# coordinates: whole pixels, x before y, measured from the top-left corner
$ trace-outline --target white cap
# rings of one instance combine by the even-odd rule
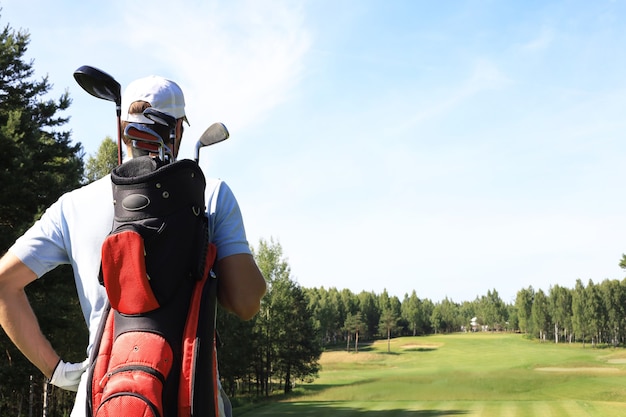
[[[158,76],[149,76],[131,82],[126,88],[122,96],[121,107],[121,119],[125,121],[148,124],[155,123],[141,114],[129,114],[129,109],[131,104],[136,101],[144,101],[150,103],[151,106],[157,110],[172,115],[177,119],[182,118],[189,124],[186,118],[184,108],[185,104],[183,92],[179,86],[174,82]]]

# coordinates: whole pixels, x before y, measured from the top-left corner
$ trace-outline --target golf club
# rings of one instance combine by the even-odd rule
[[[151,107],[147,107],[143,112],[144,116],[158,124],[164,125],[169,127],[169,143],[174,144],[175,140],[176,122],[176,118],[168,113],[162,112]]]
[[[131,141],[133,150],[133,157],[142,156],[151,153],[158,153],[161,161],[169,163],[174,160],[171,150],[165,144],[162,138],[153,130],[143,124],[131,123],[124,129],[124,136]],[[140,150],[136,155],[134,150]]]
[[[229,138],[229,133],[226,127],[223,123],[217,122],[209,126],[200,137],[195,146],[195,161],[198,162],[199,160],[199,152],[202,147],[209,146],[220,142],[225,140]]]
[[[86,91],[90,94],[100,99],[114,102],[116,106],[117,126],[118,163],[120,165],[122,161],[121,130],[121,86],[112,76],[94,67],[84,65],[77,69],[73,75],[78,84]]]
[[[173,128],[174,128],[176,124],[176,120],[174,116],[173,116],[168,113],[162,112],[152,107],[148,107],[143,111],[143,115],[156,123]]]

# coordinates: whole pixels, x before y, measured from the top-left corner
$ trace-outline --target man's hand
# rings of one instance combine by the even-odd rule
[[[82,375],[87,369],[90,361],[87,359],[81,363],[67,363],[61,360],[59,362],[56,367],[50,380],[50,383],[63,389],[76,392]]]

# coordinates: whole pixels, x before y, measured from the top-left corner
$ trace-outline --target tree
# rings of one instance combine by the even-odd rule
[[[340,306],[339,310],[343,313],[342,316],[343,319],[342,324],[346,320],[348,313],[355,315],[359,309],[359,302],[357,297],[350,290],[346,289],[342,289],[339,295],[340,300]]]
[[[320,342],[324,345],[335,341],[337,333],[337,325],[339,322],[339,316],[338,305],[332,297],[332,292],[327,291],[323,288],[319,289],[315,289],[304,290],[308,298],[308,306],[312,313],[316,325],[319,330]]]
[[[111,137],[107,136],[101,143],[95,156],[90,156],[87,161],[86,168],[85,181],[89,183],[93,182],[107,175],[118,165],[117,144]]]
[[[290,391],[294,379],[305,379],[315,376],[319,368],[318,361],[321,354],[318,335],[316,334],[311,312],[308,308],[308,303],[301,288],[291,280],[289,263],[284,259],[281,244],[271,239],[269,243],[261,238],[258,250],[254,254],[259,269],[268,283],[268,290],[262,302],[261,310],[255,321],[257,338],[261,342],[260,351],[264,352],[262,362],[259,367],[261,388],[267,397],[271,390],[272,376],[278,375],[284,383],[285,393]]]
[[[517,308],[519,325],[520,331],[529,334],[533,334],[532,317],[532,307],[535,296],[535,292],[532,286],[525,289],[519,290],[517,293],[515,304]]]
[[[515,304],[508,304],[507,307],[507,312],[508,318],[506,330],[508,331],[511,330],[519,329],[518,309],[517,308]]]
[[[359,310],[361,313],[361,318],[365,324],[365,328],[361,329],[361,333],[365,333],[364,338],[367,339],[372,337],[376,334],[380,316],[380,311],[375,293],[363,291],[358,294],[359,306]]]
[[[22,31],[15,32],[7,25],[0,33],[0,149],[0,182],[3,186],[3,191],[0,195],[0,252],[4,252],[33,222],[38,215],[64,192],[76,187],[83,175],[82,144],[71,144],[70,132],[56,130],[69,120],[56,114],[60,111],[66,110],[71,102],[67,91],[56,101],[42,99],[52,88],[46,76],[40,81],[30,80],[34,73],[33,62],[25,62],[23,58],[29,42],[29,33]]]
[[[398,322],[399,318],[398,314],[391,308],[386,308],[382,313],[380,318],[379,327],[380,330],[384,331],[386,334],[388,349],[388,354],[390,351],[390,341],[391,333],[397,329]]]
[[[329,314],[328,317],[334,317],[328,327],[328,335],[330,338],[329,342],[335,343],[336,342],[343,337],[343,331],[342,326],[346,316],[346,307],[342,301],[342,295],[335,287],[328,289],[327,298],[328,309],[332,310],[332,314]]]
[[[68,109],[71,103],[67,90],[57,101],[44,98],[52,87],[47,78],[33,80],[33,61],[28,62],[23,59],[29,43],[29,34],[25,31],[14,31],[7,24],[0,33],[0,149],[0,182],[3,188],[0,194],[0,253],[4,253],[13,242],[63,193],[79,186],[83,174],[82,147],[80,143],[72,144],[70,132],[58,130],[69,120],[57,114]],[[87,341],[86,326],[78,305],[73,279],[70,268],[58,268],[46,275],[45,280],[39,280],[27,287],[26,291],[37,314],[43,332],[50,339],[57,350],[66,360],[83,361]],[[39,393],[44,378],[11,343],[4,333],[0,332],[0,415],[18,415],[28,397],[30,375]],[[71,407],[73,397],[55,389],[52,393],[56,410],[60,416]]]
[[[259,363],[257,353],[262,342],[259,338],[259,334],[254,332],[255,319],[244,321],[223,309],[218,307],[217,326],[220,343],[218,347],[219,371],[223,387],[232,398],[237,392],[238,382],[242,382],[242,387],[249,390],[251,386],[250,375],[257,375],[256,367]]]
[[[269,242],[264,239],[260,239],[258,249],[253,250],[253,255],[260,270],[266,281],[271,285],[274,281],[287,278],[290,276],[290,267],[287,261],[283,256],[283,249],[279,242],[275,242],[271,237]]]
[[[267,292],[261,303],[261,308],[256,321],[255,331],[261,344],[259,347],[259,353],[262,353],[262,363],[258,364],[259,378],[260,390],[264,392],[265,396],[269,396],[271,389],[270,385],[273,372],[272,364],[274,360],[274,347],[273,340],[274,336],[277,331],[276,325],[273,321],[274,315],[271,299],[274,283],[281,280],[288,279],[290,272],[290,268],[283,256],[282,246],[271,238],[269,243],[265,239],[260,239],[257,251],[253,251],[254,258],[263,276],[268,284]]]
[[[605,314],[598,286],[594,284],[592,280],[589,280],[584,292],[584,302],[585,314],[588,322],[589,330],[591,337],[592,346],[595,346],[597,342],[599,342],[601,338],[601,333],[605,320],[603,320]]]
[[[347,351],[351,350],[349,347],[352,334],[355,334],[355,353],[358,353],[358,347],[359,335],[363,330],[366,326],[365,322],[362,320],[362,316],[360,311],[354,314],[348,313],[348,314],[344,323],[344,328],[347,332]]]
[[[269,301],[272,306],[273,324],[275,330],[273,340],[275,355],[273,367],[279,374],[284,382],[284,393],[289,393],[292,389],[295,379],[305,380],[316,376],[320,367],[318,361],[321,354],[321,347],[313,323],[312,316],[302,288],[289,279],[282,278],[273,282]]]
[[[572,294],[572,320],[573,330],[575,333],[577,338],[580,339],[584,348],[586,337],[589,332],[589,320],[586,307],[585,293],[585,289],[584,285],[580,279],[578,279],[575,284],[575,288]]]
[[[417,296],[415,290],[413,290],[410,297],[405,295],[401,308],[402,313],[402,317],[409,325],[409,330],[411,330],[413,336],[416,336],[418,332],[418,329],[422,329],[425,321],[420,299]]]
[[[624,327],[626,323],[626,293],[622,284],[616,280],[604,280],[600,286],[600,292],[604,307],[603,309],[606,313],[606,323],[605,327],[611,338],[611,342],[615,347],[619,344],[622,338]]]
[[[497,291],[494,288],[493,291],[488,291],[486,296],[481,297],[479,304],[480,315],[481,315],[483,324],[487,324],[492,328],[496,330],[500,330],[504,327],[508,317],[505,303],[501,299]]]
[[[549,298],[549,306],[550,314],[552,318],[554,326],[554,333],[555,343],[559,342],[560,329],[563,329],[564,337],[567,338],[568,330],[569,328],[571,331],[571,321],[572,299],[570,291],[566,288],[555,285],[550,289]]]
[[[539,339],[543,342],[546,338],[546,333],[550,320],[548,308],[548,301],[546,296],[544,292],[540,289],[535,294],[531,312],[533,327],[539,334]]]
[[[459,315],[459,306],[447,297],[443,301],[435,305],[431,315],[431,322],[436,332],[439,330],[445,332],[452,332],[456,330],[460,330],[461,325]]]
[[[430,333],[434,331],[434,327],[431,325],[430,318],[434,311],[435,306],[433,302],[429,299],[422,299],[421,306],[422,314],[424,318],[423,331],[425,333]]]

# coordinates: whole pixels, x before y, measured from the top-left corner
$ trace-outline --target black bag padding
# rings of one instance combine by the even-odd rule
[[[204,193],[206,184],[205,178],[197,163],[188,159],[161,166],[151,157],[139,157],[130,160],[113,170],[111,174],[114,202],[114,221],[112,235],[127,232],[135,232],[141,235],[145,249],[145,266],[147,277],[140,277],[136,279],[147,279],[159,305],[164,305],[174,296],[183,278],[199,279],[202,273],[203,254],[206,250],[206,243],[208,230],[206,222]],[[103,252],[103,268],[118,270],[124,267],[123,251],[120,256],[108,256]],[[118,283],[107,283],[108,289],[119,295],[121,288],[108,288],[112,285],[120,285],[124,282],[121,278]],[[113,280],[119,277],[115,275]]]
[[[111,174],[113,189],[115,213],[115,220],[119,222],[139,220],[145,218],[166,216],[175,212],[182,208],[190,208],[197,211],[197,215],[205,211],[204,192],[206,185],[205,177],[196,162],[189,160],[183,160],[160,167],[152,158],[146,156],[132,159],[113,170]]]

